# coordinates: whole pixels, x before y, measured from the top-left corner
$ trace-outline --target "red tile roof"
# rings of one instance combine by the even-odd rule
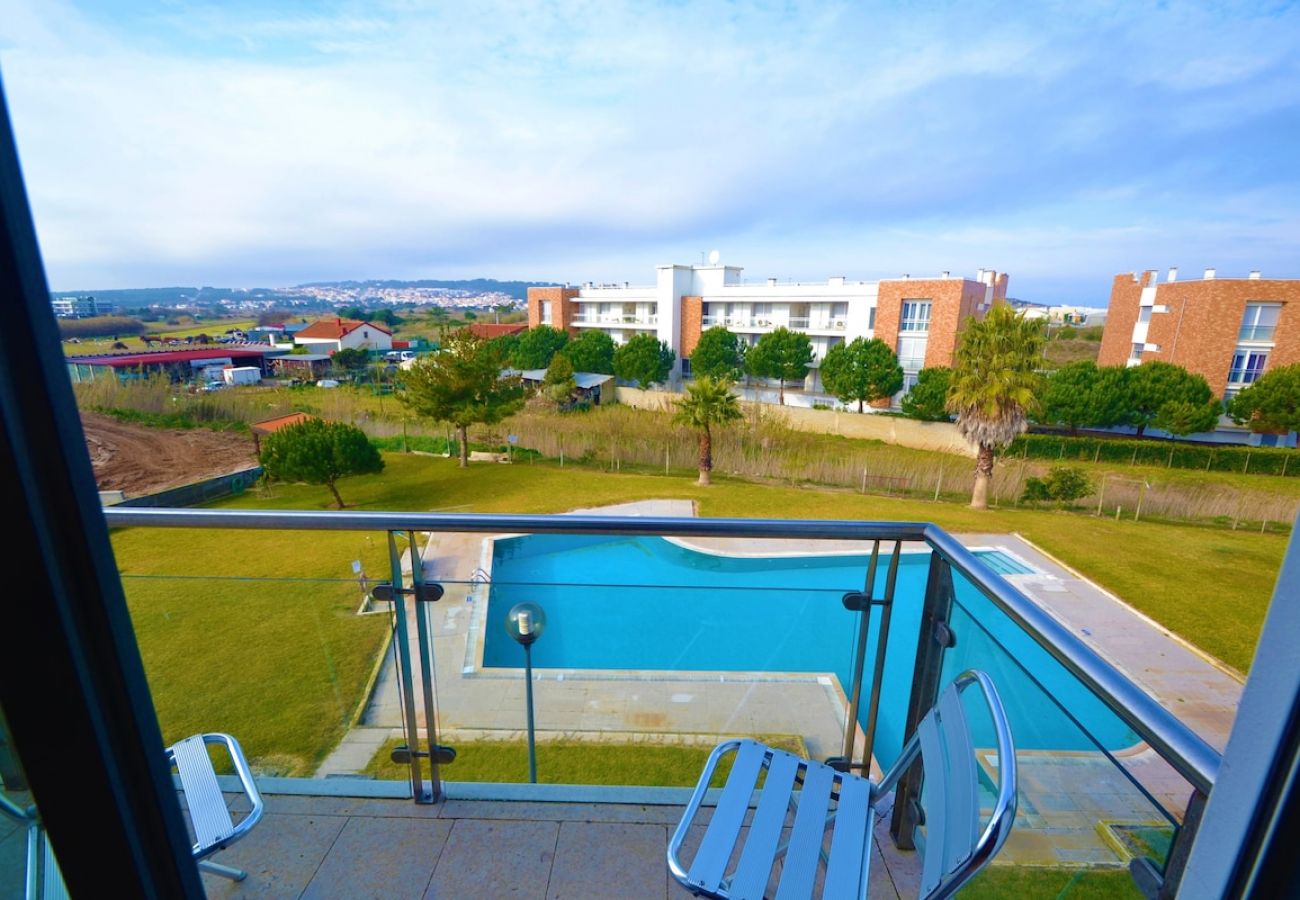
[[[338,340],[360,327],[367,326],[387,334],[392,335],[387,329],[372,323],[338,318],[331,319],[320,319],[296,333],[295,337],[326,339]]]
[[[474,323],[466,326],[463,330],[468,331],[475,336],[482,339],[489,340],[499,337],[524,331],[528,329],[528,325],[524,323],[498,324],[488,323]]]
[[[254,433],[264,435],[273,433],[285,427],[315,418],[309,414],[299,412],[288,415],[252,423],[249,429]]]

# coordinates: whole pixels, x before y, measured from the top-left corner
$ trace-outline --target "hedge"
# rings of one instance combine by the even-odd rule
[[[1300,459],[1295,451],[1287,448],[1250,447],[1234,445],[1213,445],[1147,440],[1096,438],[1046,434],[1025,434],[1015,440],[1005,455],[1033,459],[1121,463],[1214,471],[1300,477]]]

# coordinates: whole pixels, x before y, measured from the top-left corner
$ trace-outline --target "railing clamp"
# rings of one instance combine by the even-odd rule
[[[945,621],[940,620],[936,620],[934,624],[933,635],[935,642],[944,648],[950,648],[954,647],[956,643],[956,639],[955,635]]]
[[[418,750],[412,751],[407,745],[400,745],[393,749],[390,756],[392,762],[402,765],[409,765],[411,757],[426,758],[432,757],[438,765],[445,765],[454,762],[457,754],[455,748],[449,746],[437,745],[432,748],[432,753]]]
[[[848,611],[864,611],[873,606],[888,606],[892,601],[889,597],[875,598],[870,595],[860,591],[852,591],[844,594],[842,598],[842,604]]]
[[[407,596],[413,596],[417,602],[435,602],[441,599],[445,592],[443,586],[437,583],[428,583],[417,585],[412,588],[400,588],[394,589],[391,583],[385,582],[373,585],[371,593],[375,600],[386,602],[391,602],[396,594]]]

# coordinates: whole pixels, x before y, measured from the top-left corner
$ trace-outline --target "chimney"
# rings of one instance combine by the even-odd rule
[[[1259,280],[1261,277],[1261,270],[1252,270],[1248,275],[1249,280]]]
[[[910,279],[910,274],[906,273],[902,275],[902,279]]]
[[[769,287],[773,287],[777,286],[778,279],[773,277],[767,279],[767,283]]]
[[[950,271],[945,270],[942,274],[942,278],[947,280],[950,276]]]
[[[1176,281],[1178,275],[1178,271],[1177,267],[1170,267],[1168,271],[1167,282],[1172,283]]]
[[[1204,280],[1211,280],[1215,279],[1216,275],[1216,269],[1212,268],[1207,268],[1204,272]]]
[[[845,283],[845,276],[834,276],[829,279],[828,284],[831,286],[843,286]]]

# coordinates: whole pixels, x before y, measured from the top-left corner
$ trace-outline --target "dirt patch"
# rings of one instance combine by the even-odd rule
[[[252,437],[246,433],[218,432],[202,429],[179,430],[154,428],[123,422],[106,415],[86,412],[81,415],[87,446],[99,490],[122,490],[129,497],[140,496],[248,468],[256,464]]]

